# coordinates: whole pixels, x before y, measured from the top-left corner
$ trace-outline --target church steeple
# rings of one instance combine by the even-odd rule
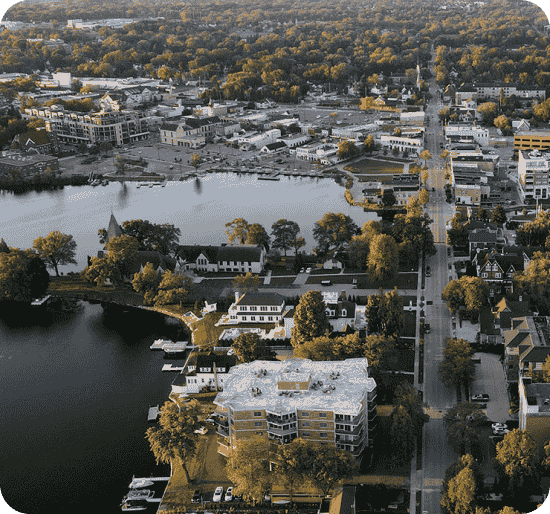
[[[113,214],[111,212],[111,215],[108,228],[107,230],[107,234],[105,240],[105,244],[106,244],[111,240],[116,237],[118,237],[122,234],[122,230],[120,226],[116,220]]]

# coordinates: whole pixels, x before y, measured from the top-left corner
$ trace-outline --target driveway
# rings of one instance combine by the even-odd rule
[[[481,358],[481,363],[476,363],[476,373],[471,392],[472,395],[483,393],[488,394],[490,399],[487,405],[487,415],[490,420],[496,422],[504,422],[510,418],[509,413],[510,406],[508,397],[506,377],[499,356],[487,353],[476,353],[475,358]]]

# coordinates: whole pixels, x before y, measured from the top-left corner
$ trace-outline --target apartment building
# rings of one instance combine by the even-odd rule
[[[518,152],[518,158],[519,194],[522,202],[528,199],[548,199],[550,188],[549,183],[550,155],[535,149],[530,151],[522,150]]]
[[[445,138],[449,143],[470,142],[475,142],[482,146],[489,146],[489,129],[480,127],[473,125],[456,125],[450,124],[445,127]]]
[[[298,437],[343,449],[351,453],[360,460],[364,449],[373,445],[377,423],[376,398],[376,381],[368,375],[368,363],[366,358],[347,359],[343,361],[315,361],[291,358],[284,361],[257,361],[233,367],[225,381],[224,391],[218,394],[215,400],[218,429],[218,452],[228,456],[238,440],[249,438],[254,435],[265,435],[276,444],[286,444]]]
[[[544,88],[501,82],[495,82],[493,83],[481,83],[462,85],[455,93],[455,103],[459,104],[464,100],[472,99],[480,101],[493,100],[498,100],[501,94],[506,98],[513,96],[526,99],[536,99],[544,102],[546,96],[546,92]]]
[[[105,111],[85,113],[70,111],[50,109],[33,108],[26,109],[24,117],[28,119],[32,117],[39,118],[44,120],[47,131],[55,133],[59,141],[71,144],[96,144],[107,142],[117,146],[150,138],[147,121],[142,113],[137,111]]]

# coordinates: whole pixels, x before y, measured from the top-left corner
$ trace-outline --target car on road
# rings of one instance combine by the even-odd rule
[[[424,332],[428,334],[430,333],[431,328],[429,323],[425,323],[427,324],[424,324]]]
[[[505,424],[507,423],[493,423],[491,426],[491,427],[493,430],[498,429],[508,429],[508,426]]]
[[[306,269],[306,273],[311,273],[312,269],[313,268],[309,267]]]
[[[200,503],[202,500],[202,495],[200,490],[198,488],[196,491],[195,489],[191,502],[194,503]]]
[[[233,486],[232,488],[231,486],[227,488],[224,499],[225,502],[229,502],[233,500]]]
[[[203,435],[207,434],[208,430],[206,427],[201,427],[201,428],[194,431],[194,433],[198,434]]]
[[[305,272],[305,268],[301,268],[300,271],[300,273],[304,273]]]
[[[489,399],[489,395],[485,393],[481,393],[479,394],[474,395],[471,397],[471,401],[476,402],[487,402]]]
[[[213,499],[212,501],[215,502],[221,502],[223,494],[223,487],[219,486],[217,486],[214,492]]]

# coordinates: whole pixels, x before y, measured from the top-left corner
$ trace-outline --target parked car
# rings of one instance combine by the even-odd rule
[[[312,269],[313,268],[309,267],[306,269],[306,273],[311,273]]]
[[[430,333],[430,330],[431,328],[429,323],[425,323],[427,324],[424,324],[424,332],[428,334]]]
[[[508,433],[509,431],[508,429],[498,428],[497,429],[493,429],[493,434],[496,435],[502,436]]]
[[[485,402],[489,401],[489,395],[485,393],[481,393],[479,394],[474,395],[471,397],[471,401],[476,402]]]
[[[508,429],[506,423],[493,423],[491,426],[491,427],[493,430],[498,429]]]
[[[219,486],[215,489],[212,502],[221,502],[223,494],[223,487]]]
[[[233,499],[233,487],[228,487],[226,491],[224,501],[227,502],[232,501]]]
[[[201,491],[197,489],[196,491],[195,489],[191,502],[194,503],[200,503],[202,500],[202,496]]]
[[[208,430],[206,427],[201,427],[201,428],[194,431],[194,433],[198,434],[203,435],[207,434]]]

